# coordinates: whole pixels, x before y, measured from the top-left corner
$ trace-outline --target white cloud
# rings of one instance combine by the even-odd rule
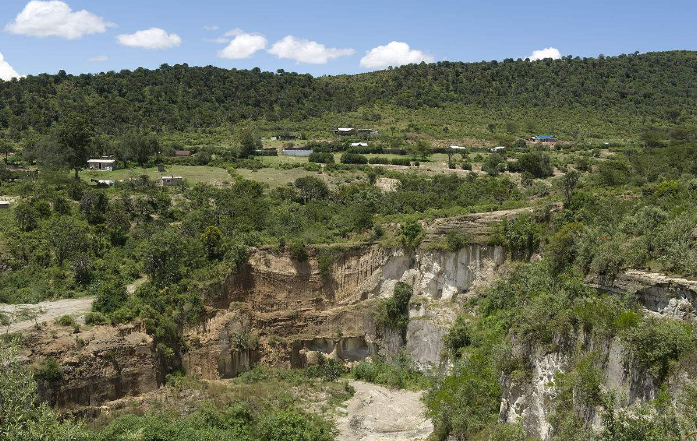
[[[219,26],[215,25],[212,25],[208,26],[203,26],[203,29],[207,31],[217,31],[219,28]]]
[[[92,57],[87,60],[90,62],[103,62],[108,60],[108,57],[105,55],[101,55],[93,57]]]
[[[225,38],[226,37],[231,37],[243,35],[248,34],[248,33],[243,30],[239,28],[235,28],[233,29],[228,31],[223,34]]]
[[[106,32],[106,28],[116,26],[112,23],[106,22],[102,18],[83,9],[74,13],[67,4],[61,1],[40,1],[34,0],[29,2],[13,21],[5,26],[5,30],[11,33],[39,37],[58,37],[72,40],[81,38],[83,35]]]
[[[265,48],[268,41],[262,34],[256,34],[246,33],[238,29],[236,29],[234,34],[229,34],[234,31],[230,31],[224,35],[228,36],[235,35],[235,36],[224,49],[217,52],[218,57],[228,59],[243,59],[251,57],[256,52]],[[220,42],[226,42],[224,38],[220,38]]]
[[[2,53],[0,53],[0,79],[7,81],[13,78],[19,78],[20,76],[9,63],[4,60]]]
[[[275,43],[268,52],[281,58],[293,59],[300,63],[320,64],[324,64],[332,59],[344,56],[349,56],[355,53],[354,49],[347,48],[343,49],[337,48],[329,48],[317,42],[304,39],[299,39],[289,35]]]
[[[168,34],[164,29],[154,27],[149,29],[138,31],[132,34],[123,34],[117,36],[117,41],[122,45],[130,47],[138,47],[148,49],[167,49],[179,46],[182,40],[176,33]]]
[[[557,59],[561,59],[561,54],[559,50],[553,47],[549,47],[539,50],[535,50],[527,57],[532,61],[542,60],[548,58]]]
[[[208,38],[203,40],[210,43],[222,44],[231,42],[229,38],[221,37],[217,37],[219,38]]]
[[[411,49],[408,43],[393,41],[384,46],[378,46],[366,52],[366,54],[360,61],[360,66],[365,68],[374,69],[385,68],[391,66],[395,67],[406,64],[425,62],[430,63],[434,61],[433,56],[419,50]]]

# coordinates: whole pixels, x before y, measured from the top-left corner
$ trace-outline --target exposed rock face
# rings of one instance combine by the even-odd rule
[[[40,394],[52,404],[63,407],[78,406],[93,406],[128,395],[137,395],[157,389],[162,380],[160,365],[153,343],[152,338],[135,325],[115,327],[99,327],[76,334],[72,334],[72,329],[63,327],[54,330],[54,335],[49,335],[41,331],[34,331],[26,336],[22,354],[29,362],[39,362],[46,359],[59,361],[62,372],[62,379],[49,383],[40,381]]]
[[[557,373],[568,371],[573,364],[573,347],[549,353],[537,348],[518,348],[523,351],[522,358],[529,360],[531,374],[529,378],[517,381],[506,375],[502,380],[503,395],[500,411],[500,421],[509,423],[522,422],[529,434],[547,440],[552,436],[549,415],[553,410],[551,404],[555,391],[549,385]],[[630,270],[613,278],[599,277],[587,279],[587,283],[600,289],[617,294],[634,294],[639,302],[647,312],[674,319],[696,322],[695,308],[697,304],[697,281],[634,270]],[[660,384],[628,358],[620,338],[597,343],[584,341],[584,335],[578,335],[576,345],[583,345],[586,354],[594,350],[601,355],[602,386],[607,391],[612,391],[620,407],[657,399]],[[584,409],[584,416],[590,427],[599,428],[601,423],[599,415],[592,409]],[[682,378],[673,378],[669,384],[669,389],[679,389]]]
[[[693,322],[697,321],[697,281],[636,270],[629,270],[614,277],[594,277],[587,280],[589,284],[603,290],[615,293],[624,293],[635,294],[638,300],[646,310],[671,318],[687,320]]]
[[[459,300],[489,285],[502,269],[507,256],[502,248],[481,244],[495,221],[514,216],[525,210],[513,210],[438,221],[427,229],[427,244],[445,232],[459,230],[476,241],[455,253],[425,247],[416,251],[383,248],[376,245],[363,245],[334,252],[331,268],[321,270],[313,250],[306,262],[294,261],[289,254],[267,249],[254,250],[244,268],[221,283],[209,286],[204,296],[206,314],[200,323],[184,331],[188,347],[181,360],[185,369],[206,379],[231,378],[259,363],[281,367],[301,367],[317,361],[319,354],[348,361],[361,360],[376,353],[393,354],[405,349],[424,370],[441,365],[442,338],[457,314]],[[32,360],[49,356],[61,361],[66,379],[57,385],[47,385],[46,392],[60,405],[94,405],[156,388],[163,378],[151,338],[136,328],[115,328],[101,326],[82,334],[88,344],[79,349],[72,342],[54,350],[47,342],[52,339],[44,334],[38,336],[29,356]],[[398,332],[377,325],[375,315],[378,299],[390,297],[398,281],[410,282],[414,288],[410,311],[410,322],[405,338]]]
[[[190,367],[207,378],[217,378],[225,375],[219,370],[216,374],[213,361],[230,355],[229,336],[233,327],[237,333],[256,333],[260,338],[259,361],[280,366],[304,366],[308,352],[319,352],[330,356],[353,361],[377,352],[393,354],[405,346],[402,336],[376,326],[374,314],[375,299],[390,297],[397,283],[402,280],[413,285],[414,293],[406,341],[406,351],[424,368],[438,366],[441,358],[442,338],[456,316],[456,300],[459,295],[488,286],[495,277],[506,257],[503,248],[472,244],[456,252],[425,250],[410,253],[400,249],[389,250],[374,246],[357,247],[336,257],[329,274],[322,277],[315,257],[298,265],[289,255],[263,250],[255,253],[242,273],[231,277],[222,290],[207,298],[214,317],[190,335],[203,342],[201,352],[194,348],[187,360],[207,359],[213,368]],[[286,344],[278,344],[278,337]]]

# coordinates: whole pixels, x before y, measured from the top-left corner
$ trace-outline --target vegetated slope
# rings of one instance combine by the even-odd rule
[[[299,120],[329,112],[342,113],[376,105],[391,105],[412,109],[456,104],[489,108],[518,109],[546,108],[603,110],[620,118],[628,116],[642,117],[644,122],[662,124],[691,119],[696,98],[697,70],[697,52],[674,51],[592,58],[566,57],[560,60],[527,61],[510,59],[477,63],[441,62],[434,64],[409,65],[372,73],[315,78],[311,76],[280,71],[276,73],[248,70],[163,65],[157,70],[142,69],[73,76],[62,71],[55,75],[43,74],[0,83],[0,130],[9,127],[17,133],[32,128],[41,133],[52,125],[67,108],[78,108],[91,116],[96,126],[106,133],[117,133],[126,126],[138,126],[181,131],[194,128],[215,127],[245,119]]]

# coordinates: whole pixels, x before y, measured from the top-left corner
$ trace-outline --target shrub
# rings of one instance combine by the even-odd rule
[[[378,322],[387,327],[401,331],[403,337],[405,337],[409,320],[409,304],[413,291],[412,286],[404,282],[398,282],[395,286],[392,297],[383,301],[379,306]]]
[[[293,259],[299,262],[304,262],[308,260],[308,255],[305,244],[303,240],[298,239],[291,242],[289,248],[290,254]]]
[[[60,381],[63,377],[63,371],[59,364],[52,358],[44,358],[35,368],[34,372],[34,376],[38,381],[55,382]]]
[[[346,152],[341,155],[340,162],[343,164],[368,164],[368,160],[365,156],[358,154]]]
[[[445,348],[455,357],[459,356],[459,351],[471,344],[471,333],[468,325],[464,317],[460,315],[457,318],[455,322],[448,332],[443,338]]]
[[[59,325],[60,326],[72,327],[76,325],[76,323],[73,317],[69,315],[64,315],[56,319],[55,323]]]
[[[369,159],[369,163],[372,164],[381,164],[385,165],[390,164],[390,159],[386,157],[375,156],[377,157],[372,157]]]
[[[328,152],[314,152],[309,155],[308,161],[313,163],[317,163],[332,164],[335,162],[333,154]]]
[[[448,251],[454,252],[458,251],[463,248],[473,240],[468,234],[451,231],[446,236],[446,247]]]
[[[411,166],[411,163],[409,159],[407,158],[392,158],[390,162],[391,162],[392,165],[407,166]]]
[[[418,370],[409,356],[403,352],[395,357],[390,359],[377,355],[373,357],[372,361],[362,361],[354,365],[351,370],[351,375],[354,379],[401,389],[422,389],[427,386],[429,380]]]
[[[90,312],[85,315],[85,324],[90,325],[98,325],[107,324],[109,321],[107,317],[103,314],[99,312]]]
[[[318,365],[308,366],[305,370],[306,377],[315,378],[321,378],[325,381],[334,381],[341,377],[346,371],[346,369],[343,363],[333,358],[327,358],[320,354]]]
[[[415,249],[420,243],[423,237],[424,233],[423,228],[419,222],[415,220],[410,220],[405,223],[400,227],[399,236],[400,241],[405,248],[411,249]]]
[[[680,358],[684,354],[694,349],[695,345],[695,337],[693,328],[690,324],[675,320],[654,318],[650,317],[643,320],[636,326],[631,328],[625,332],[624,339],[628,342],[630,354],[634,356],[641,366],[645,368],[652,375],[661,382],[667,377],[670,369]]]

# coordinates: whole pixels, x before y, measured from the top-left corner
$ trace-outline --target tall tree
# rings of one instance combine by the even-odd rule
[[[75,178],[79,180],[79,171],[84,169],[90,156],[94,132],[92,125],[86,116],[75,112],[71,112],[62,117],[55,129],[55,136],[56,146],[64,150],[66,165],[75,171]]]

